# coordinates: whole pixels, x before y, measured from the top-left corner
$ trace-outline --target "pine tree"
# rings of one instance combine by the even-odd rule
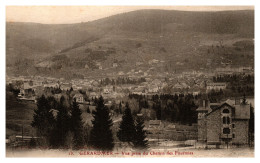
[[[255,122],[254,117],[255,119],[254,110],[254,109],[251,105],[250,103],[250,112],[249,127],[249,145],[252,146],[252,144],[254,141],[254,134],[255,128],[254,130],[255,126]]]
[[[122,105],[120,100],[119,107],[119,113],[122,114]]]
[[[158,102],[154,105],[153,106],[154,111],[155,109],[156,114],[156,118],[159,120],[161,120],[162,116],[162,113],[161,104],[162,103]]]
[[[122,120],[120,124],[119,129],[117,133],[117,137],[118,137],[120,141],[125,142],[129,142],[127,143],[133,142],[135,135],[135,130],[134,121],[131,113],[131,109],[129,107],[128,103],[126,103],[126,107],[124,113],[122,117]]]
[[[71,120],[71,130],[73,134],[73,148],[75,149],[79,149],[84,146],[83,127],[82,119],[81,115],[82,113],[80,109],[78,104],[77,103],[75,98],[72,105]]]
[[[110,129],[113,124],[113,123],[109,114],[109,112],[108,108],[104,105],[104,101],[102,96],[98,99],[97,100],[97,104],[96,111],[92,111],[92,112],[94,119],[92,122],[93,126],[91,131],[90,134],[90,138],[89,143],[92,148],[99,150],[105,151],[109,151],[113,149],[114,145],[113,141],[113,137],[112,130]]]
[[[69,91],[71,93],[73,90],[72,86]]]
[[[87,109],[87,113],[90,113],[90,109],[88,105]]]
[[[43,94],[41,97],[37,99],[37,109],[34,110],[33,120],[31,124],[32,127],[36,128],[37,134],[39,136],[43,137],[45,141],[45,144],[43,145],[49,145],[50,138],[55,122],[55,120],[52,113],[50,111],[51,107],[50,104]]]
[[[58,105],[58,112],[56,120],[56,124],[54,129],[52,133],[52,147],[55,148],[64,148],[66,144],[66,141],[67,135],[69,131],[69,124],[70,118],[68,114],[68,110],[64,103],[65,103],[65,99],[63,95],[60,99],[60,103]]]
[[[243,95],[242,104],[245,105],[247,104],[245,92]]]
[[[144,139],[146,139],[146,131],[144,129],[144,119],[141,117],[137,117],[136,121],[135,130],[135,138],[133,144],[134,142],[134,146],[136,149],[143,150],[148,148],[148,141]]]

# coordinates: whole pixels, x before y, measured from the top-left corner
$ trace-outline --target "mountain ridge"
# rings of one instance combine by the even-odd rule
[[[41,70],[36,70],[35,65],[44,62],[50,62],[54,56],[59,55],[60,59],[54,61],[52,69],[53,73],[75,73],[75,72],[87,74],[83,71],[96,71],[98,61],[108,70],[115,59],[126,67],[130,67],[124,71],[128,71],[132,64],[136,64],[137,59],[141,57],[143,61],[148,61],[154,59],[163,58],[168,62],[164,65],[175,65],[178,63],[185,64],[184,60],[194,60],[194,56],[201,55],[206,57],[202,65],[206,64],[207,60],[213,60],[217,57],[222,57],[229,58],[222,51],[217,54],[221,56],[205,56],[210,46],[219,46],[219,42],[224,42],[225,47],[229,53],[246,53],[248,52],[235,51],[233,45],[235,42],[243,40],[252,40],[254,37],[254,11],[249,10],[231,11],[197,12],[170,10],[138,10],[115,15],[92,21],[73,24],[54,24],[22,23],[6,23],[6,49],[8,73],[25,73],[31,70],[33,74],[41,74]],[[24,61],[28,63],[20,68],[15,63]],[[74,65],[80,61],[81,65]],[[85,67],[90,67],[90,69],[86,70]],[[24,69],[30,69],[24,72]],[[57,67],[62,69],[56,69]],[[188,67],[182,69],[190,68]]]

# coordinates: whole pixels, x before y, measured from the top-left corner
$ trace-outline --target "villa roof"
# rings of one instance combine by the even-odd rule
[[[234,104],[236,103],[231,100],[228,100],[226,101],[218,106],[219,107],[214,108],[212,111],[205,115],[207,116],[223,107],[224,106],[226,105],[227,106],[231,107],[233,109],[232,114],[233,112],[232,118],[235,119],[250,119],[250,105],[246,104],[247,105],[242,104],[236,105]]]

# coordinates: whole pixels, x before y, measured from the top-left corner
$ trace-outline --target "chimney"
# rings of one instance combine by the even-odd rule
[[[240,105],[240,99],[239,98],[235,98],[235,105]]]
[[[208,98],[205,102],[205,107],[209,107],[209,101]]]

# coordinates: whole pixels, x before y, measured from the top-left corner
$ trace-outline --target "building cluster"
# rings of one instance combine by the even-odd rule
[[[26,76],[12,77],[7,77],[6,84],[12,84],[14,88],[20,90],[19,98],[27,100],[35,100],[37,96],[39,96],[45,93],[46,89],[58,89],[62,91],[71,91],[69,90],[78,91],[83,90],[89,98],[93,98],[97,97],[101,95],[105,98],[115,99],[119,97],[122,97],[130,93],[135,94],[150,95],[164,93],[170,93],[166,91],[170,91],[171,93],[180,94],[188,94],[198,95],[201,91],[214,89],[217,90],[221,89],[225,89],[226,85],[225,83],[208,83],[204,80],[208,80],[204,74],[197,73],[189,74],[185,73],[180,75],[175,75],[175,77],[165,78],[157,78],[145,77],[145,82],[138,84],[122,84],[106,85],[104,86],[100,84],[101,80],[95,79],[75,79],[68,81],[62,78],[43,77],[37,76],[30,77]]]
[[[253,73],[253,67],[243,67],[233,68],[229,67],[221,68],[217,68],[215,72],[209,72],[193,71],[183,72],[178,74],[165,72],[160,74],[152,75],[153,71],[153,67],[152,67],[145,71],[141,69],[140,70],[136,68],[126,73],[120,71],[117,75],[113,74],[113,78],[120,76],[126,76],[133,79],[144,78],[146,81],[139,84],[120,84],[108,85],[104,86],[100,83],[101,79],[91,79],[87,78],[83,79],[75,79],[68,81],[62,78],[56,79],[58,78],[36,76],[30,77],[31,76],[8,77],[8,75],[6,80],[7,84],[11,83],[15,88],[20,90],[19,97],[22,99],[31,100],[35,100],[37,96],[42,95],[47,88],[58,89],[62,91],[74,90],[75,91],[83,90],[87,93],[85,95],[91,98],[97,97],[101,95],[107,98],[115,99],[119,97],[122,97],[130,93],[135,94],[149,95],[156,94],[164,93],[185,94],[190,94],[197,95],[203,92],[210,92],[212,89],[217,91],[227,89],[227,83],[213,82],[211,77],[218,75],[224,75],[241,73],[245,74],[249,74]],[[155,60],[150,60],[150,64],[156,64],[163,61]],[[115,68],[119,65],[115,62],[112,66]],[[141,62],[137,64],[142,66]]]
[[[197,138],[197,126],[198,125],[194,124],[190,126],[172,123],[168,122],[164,122],[160,120],[151,120],[146,124],[145,131],[146,129],[148,139],[151,139],[157,141],[164,139],[163,140],[185,141],[183,140],[196,140]]]
[[[7,84],[12,84],[13,88],[19,90],[18,97],[23,100],[27,100],[36,102],[36,98],[46,93],[46,90],[51,92],[56,99],[60,99],[64,92],[70,91],[73,92],[73,98],[80,104],[85,104],[92,107],[90,100],[101,95],[106,99],[106,105],[112,105],[112,101],[116,101],[117,105],[120,101],[119,99],[129,94],[150,95],[166,93],[183,94],[190,94],[197,95],[201,93],[206,93],[212,90],[225,90],[228,83],[220,82],[213,82],[212,77],[216,75],[225,75],[241,73],[246,74],[251,74],[254,70],[250,67],[241,67],[239,68],[219,68],[214,72],[207,73],[198,71],[183,72],[179,74],[164,74],[159,77],[148,75],[151,73],[152,69],[146,71],[138,70],[132,70],[128,73],[120,72],[116,75],[126,75],[132,78],[145,78],[145,82],[134,84],[118,84],[102,85],[100,79],[92,79],[88,78],[80,79],[75,79],[68,81],[62,78],[56,79],[58,78],[35,76],[27,76],[11,77],[7,76],[6,81]],[[197,125],[185,126],[171,124],[167,124],[159,120],[150,120],[146,126],[147,133],[149,139],[164,139],[180,141],[181,140],[196,140],[207,145],[214,145],[218,146],[225,145],[244,145],[249,143],[249,131],[250,105],[242,103],[241,99],[228,100],[222,103],[210,103],[208,99],[201,100],[200,106],[197,110],[198,114],[198,121]],[[143,109],[141,113],[144,115],[148,113],[149,109]],[[151,60],[151,65],[160,61],[155,60]],[[114,68],[118,67],[118,63],[113,63]]]
[[[250,75],[254,74],[254,71],[253,67],[248,66],[246,67],[237,67],[225,66],[227,67],[217,68],[216,69],[216,74],[219,75],[228,75],[241,74]]]

